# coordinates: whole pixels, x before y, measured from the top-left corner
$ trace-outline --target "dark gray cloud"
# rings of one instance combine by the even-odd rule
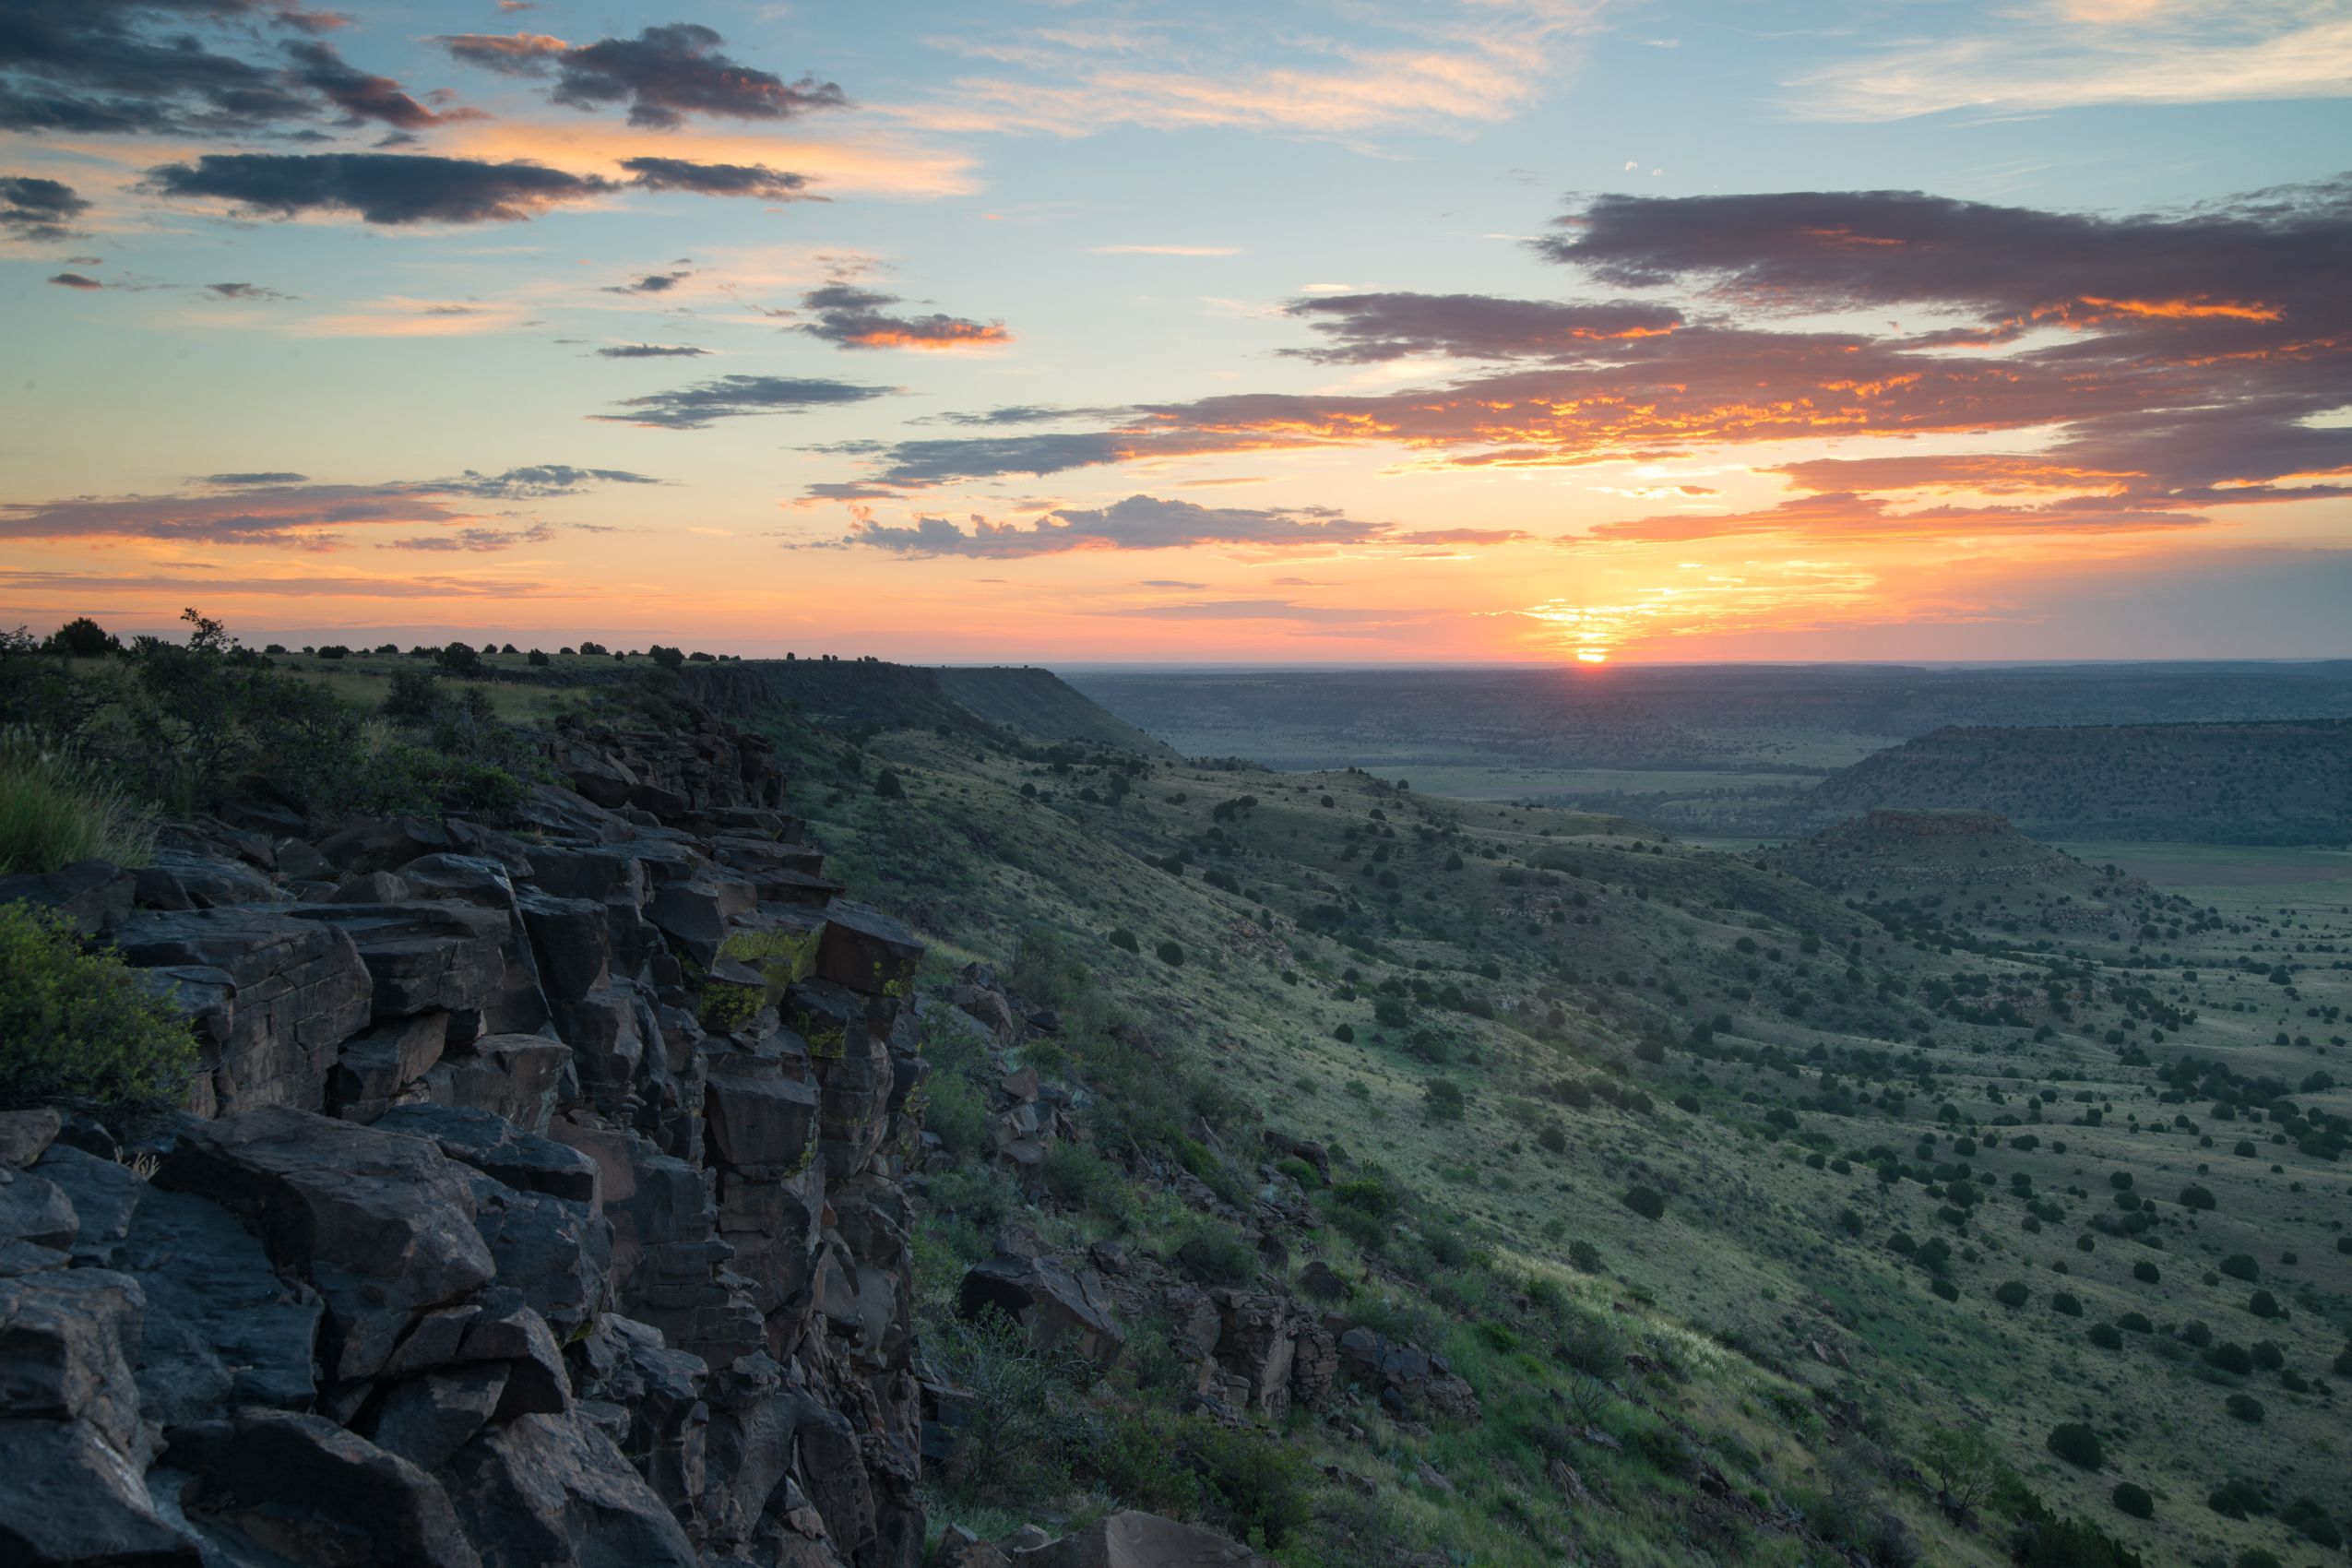
[[[1619,341],[1669,333],[1682,325],[1682,313],[1667,305],[1624,301],[1583,304],[1464,294],[1384,292],[1301,299],[1286,305],[1286,314],[1305,322],[1325,340],[1314,346],[1280,350],[1286,355],[1323,362],[1374,362],[1419,354],[1488,359],[1588,357]]]
[[[779,202],[827,199],[810,191],[811,177],[758,164],[704,163],[680,159],[647,156],[624,160],[620,166],[633,175],[632,184],[655,191],[681,191],[720,197],[746,197]]]
[[[1001,321],[987,323],[934,313],[921,315],[890,315],[890,307],[902,303],[899,297],[837,280],[803,294],[801,304],[814,319],[799,325],[793,329],[847,350],[906,349],[940,350],[994,345],[1011,340]]]
[[[1820,192],[1670,198],[1603,196],[1558,220],[1558,232],[1532,243],[1538,254],[1616,286],[1656,287],[1693,279],[1752,306],[1841,309],[1859,305],[1948,304],[1976,313],[1982,327],[2052,325],[2236,330],[2263,321],[2244,310],[2301,316],[2301,329],[2352,318],[2352,296],[2341,287],[2346,255],[2352,255],[2352,175],[2318,184],[2269,190],[2182,213],[2114,217],[2004,207],[1902,191]]]
[[[626,470],[577,467],[563,464],[542,464],[515,468],[489,476],[469,469],[457,478],[430,481],[430,489],[487,499],[538,499],[570,494],[599,484],[648,485],[661,483],[658,479]]]
[[[889,395],[892,388],[850,384],[826,379],[740,374],[724,376],[686,387],[629,399],[616,405],[627,412],[588,416],[609,422],[673,429],[703,429],[718,420],[752,415],[802,411],[813,408],[850,404]]]
[[[1078,420],[1099,422],[1118,417],[1127,410],[1114,409],[1039,405],[1010,405],[988,410],[966,412],[950,412],[930,417],[941,422],[968,427],[994,427]]]
[[[416,536],[383,542],[377,548],[426,552],[495,552],[525,545],[547,542],[555,538],[558,530],[551,524],[538,523],[520,528],[467,527],[438,534]]]
[[[644,344],[602,347],[593,350],[598,357],[621,360],[703,357],[710,351],[695,347]]]
[[[752,120],[783,120],[818,110],[846,107],[849,101],[838,86],[805,76],[794,82],[740,63],[722,52],[723,36],[698,23],[672,23],[643,28],[635,39],[607,38],[578,47],[544,35],[453,35],[437,40],[456,59],[510,76],[552,76],[552,101],[586,111],[626,102],[630,124],[647,128],[675,128],[694,114]]]
[[[605,287],[602,291],[623,294],[652,294],[669,291],[681,282],[692,276],[691,270],[680,270],[665,273],[652,273],[640,276],[631,283]]]
[[[33,176],[0,175],[0,232],[8,237],[37,243],[53,243],[71,236],[70,222],[92,206],[69,185],[57,181]]]
[[[1016,474],[1040,476],[1122,460],[1132,454],[1139,439],[1115,431],[1006,436],[918,439],[889,444],[880,449],[885,459],[881,469],[863,483],[883,487],[884,494],[904,488],[921,488],[961,481]]]
[[[855,525],[845,541],[918,558],[942,557],[1007,559],[1091,550],[1147,551],[1206,545],[1276,547],[1329,547],[1371,541],[1388,531],[1381,525],[1358,522],[1329,507],[1213,508],[1137,493],[1099,510],[1060,509],[1029,523],[992,523],[975,515],[967,529],[942,517],[923,517],[906,527],[865,522]]]
[[[341,111],[350,125],[376,121],[402,131],[412,131],[442,123],[444,118],[404,92],[397,80],[360,70],[349,65],[330,44],[312,40],[291,42],[285,47],[294,78]]]
[[[349,125],[373,121],[412,129],[445,119],[405,92],[397,81],[353,67],[317,36],[340,21],[334,15],[272,0],[0,0],[0,129],[67,134],[141,134],[209,137],[264,135],[286,124],[339,115]],[[249,58],[244,51],[268,47],[272,29],[297,35],[279,42],[275,58]]]
[[[189,544],[329,546],[342,529],[371,524],[434,524],[456,529],[482,526],[478,514],[465,509],[485,501],[540,500],[568,495],[602,484],[647,484],[659,481],[624,470],[548,464],[519,467],[491,475],[469,469],[454,478],[371,484],[315,483],[291,472],[227,473],[210,476],[182,494],[75,498],[41,503],[0,503],[0,540],[145,538]]]
[[[78,272],[64,271],[47,278],[46,281],[51,284],[77,290],[95,291],[106,287],[100,281]]]
[[[244,302],[284,302],[297,297],[264,286],[248,282],[230,281],[201,285],[203,290],[220,299]]]
[[[1893,532],[2177,527],[2208,521],[2208,508],[2352,495],[2352,427],[2316,417],[2352,405],[2352,293],[2340,280],[2352,246],[2352,180],[2263,192],[2173,215],[2108,218],[1990,207],[1898,192],[1674,198],[1605,197],[1574,212],[1541,252],[1618,287],[1683,286],[1715,307],[1665,332],[1584,340],[1559,332],[1599,324],[1520,303],[1396,295],[1299,311],[1328,340],[1309,353],[1379,359],[1397,350],[1491,351],[1531,342],[1539,353],[1491,372],[1402,390],[1233,394],[1107,412],[1103,430],[908,441],[844,451],[870,462],[865,495],[1090,466],[1219,454],[1384,445],[1452,468],[1538,468],[1673,459],[1735,444],[1940,435],[1975,448],[1803,460],[1781,470],[1807,502],[1705,519],[1677,513],[1603,528],[1612,537],[1670,540],[1717,531],[1856,537]],[[1880,315],[1923,313],[1916,328],[1773,327],[1789,311]],[[1435,534],[1426,547],[1491,541]]]
[[[368,152],[297,154],[206,154],[192,163],[169,163],[148,171],[147,187],[165,196],[222,200],[249,214],[291,216],[308,211],[351,211],[369,223],[391,226],[425,222],[466,223],[526,220],[554,205],[587,200],[619,187],[600,176],[582,176],[521,160],[494,163],[428,155]]]

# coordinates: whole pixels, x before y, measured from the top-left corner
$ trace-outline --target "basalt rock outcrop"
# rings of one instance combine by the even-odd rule
[[[11,885],[112,943],[190,1018],[203,1054],[184,1111],[131,1131],[48,1111],[0,1116],[0,1561],[19,1564],[348,1565],[914,1568],[923,1547],[906,1166],[919,1153],[923,1076],[909,998],[921,944],[888,917],[846,902],[783,806],[786,784],[760,740],[700,716],[672,729],[564,729],[545,744],[553,783],[499,815],[368,822],[315,833],[265,809],[172,829],[155,865],[135,873],[93,862]]]

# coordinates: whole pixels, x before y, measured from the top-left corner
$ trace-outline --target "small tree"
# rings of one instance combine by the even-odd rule
[[[1967,1511],[1990,1491],[2002,1472],[1998,1446],[1978,1428],[1946,1427],[1932,1431],[1920,1445],[1920,1463],[1933,1475],[1954,1511]]]
[[[1655,1189],[1643,1185],[1636,1185],[1626,1192],[1621,1200],[1626,1207],[1645,1218],[1655,1221],[1662,1218],[1666,1206],[1664,1196]]]
[[[78,617],[59,627],[46,641],[46,651],[65,656],[78,658],[97,658],[122,653],[123,646],[118,636],[107,632],[89,617]]]

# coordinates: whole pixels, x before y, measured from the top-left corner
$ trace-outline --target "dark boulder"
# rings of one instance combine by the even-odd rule
[[[413,1104],[394,1108],[374,1123],[377,1129],[430,1138],[446,1157],[470,1166],[519,1193],[536,1193],[594,1206],[600,1197],[595,1162],[572,1147],[529,1133],[491,1111],[431,1104]]]
[[[604,1434],[575,1412],[562,1416],[530,1415],[484,1431],[452,1457],[445,1473],[449,1492],[490,1568],[701,1568],[693,1545],[659,1496]]]
[[[307,1281],[324,1301],[327,1319],[320,1349],[327,1376],[344,1381],[373,1377],[420,1313],[464,1297],[493,1278],[493,1257],[475,1228],[476,1200],[461,1170],[428,1141],[287,1110],[271,1108],[196,1128],[161,1162],[155,1184],[208,1198],[234,1214],[259,1236],[274,1265]]]
[[[131,914],[137,886],[137,877],[107,861],[92,859],[74,862],[51,873],[0,877],[0,905],[19,901],[48,907],[65,918],[78,933],[89,938],[112,934]]]
[[[298,1412],[245,1410],[232,1418],[175,1430],[166,1463],[195,1477],[180,1499],[190,1522],[226,1533],[223,1556],[231,1562],[248,1561],[235,1548],[244,1541],[306,1568],[481,1568],[482,1559],[468,1540],[443,1487],[421,1467],[320,1417]]]
[[[1057,1258],[1001,1255],[971,1266],[958,1289],[958,1314],[969,1320],[993,1309],[1028,1327],[1032,1342],[1041,1348],[1065,1348],[1106,1366],[1117,1361],[1125,1338],[1111,1318],[1106,1300],[1087,1271],[1073,1272]]]
[[[863,995],[900,997],[910,992],[915,972],[925,949],[923,944],[903,924],[865,906],[837,898],[826,908],[826,923],[817,952],[816,971],[819,976]]]
[[[232,1114],[274,1104],[314,1110],[325,1104],[326,1082],[340,1043],[369,1022],[373,987],[368,969],[348,936],[333,928],[264,906],[223,906],[203,910],[141,912],[131,917],[115,934],[126,962],[166,971],[162,981],[196,1020],[205,1062],[190,1103],[200,1113]]]

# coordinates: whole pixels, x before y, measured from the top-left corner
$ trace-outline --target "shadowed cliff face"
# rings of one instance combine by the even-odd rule
[[[564,731],[545,742],[554,784],[498,817],[374,821],[319,834],[263,806],[172,830],[154,865],[133,873],[96,861],[0,888],[64,908],[86,933],[112,941],[192,1018],[203,1056],[185,1110],[118,1140],[96,1120],[42,1109],[0,1116],[0,1360],[8,1390],[0,1494],[43,1504],[0,1508],[0,1556],[13,1562],[533,1564],[749,1562],[868,1568],[918,1562],[922,1539],[902,1162],[918,1139],[922,1076],[907,1002],[921,945],[893,921],[844,900],[783,806],[785,785],[764,743],[702,717],[673,731]]]

